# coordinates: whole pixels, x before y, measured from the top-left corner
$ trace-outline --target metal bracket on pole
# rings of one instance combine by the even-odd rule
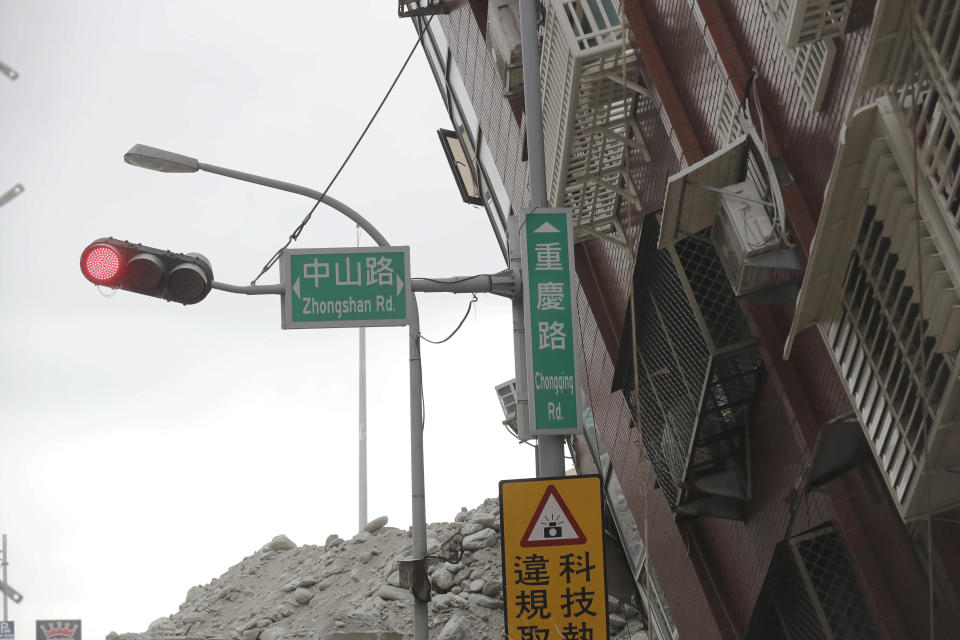
[[[0,71],[5,75],[11,80],[15,80],[19,77],[19,73],[17,71],[0,61]]]
[[[19,195],[25,190],[22,184],[18,183],[4,193],[5,194],[0,195],[0,206],[4,205]]]
[[[0,580],[0,591],[7,597],[13,600],[14,603],[18,603],[22,601],[23,597],[18,591],[9,585],[5,581]]]

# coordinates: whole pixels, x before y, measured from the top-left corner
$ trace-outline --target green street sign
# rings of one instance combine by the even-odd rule
[[[529,417],[529,436],[544,435],[565,435],[579,432],[580,421],[579,400],[576,372],[576,357],[579,347],[579,331],[575,285],[571,214],[569,209],[538,209],[524,214],[521,230],[522,263],[526,332],[525,336]]]
[[[379,326],[398,326],[408,324],[407,313],[411,291],[409,286],[410,276],[409,247],[294,249],[284,251],[281,257],[281,280],[284,286],[282,301],[282,329],[308,328]]]

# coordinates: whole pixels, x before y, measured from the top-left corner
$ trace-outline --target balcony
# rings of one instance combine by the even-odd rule
[[[893,0],[879,5],[864,66],[860,95],[877,88],[883,96],[851,115],[833,169],[786,350],[788,354],[794,334],[813,323],[819,326],[890,493],[905,521],[960,505],[960,383],[960,150],[956,139],[960,131],[960,5],[950,0],[919,0],[914,3]]]
[[[552,206],[572,208],[575,243],[599,237],[629,248],[617,214],[625,201],[639,208],[639,202],[627,172],[628,156],[634,151],[646,161],[650,157],[634,116],[652,97],[640,79],[640,65],[634,52],[626,42],[627,30],[618,17],[619,2],[612,0],[547,0],[540,69],[542,89],[544,138],[548,198]]]
[[[656,248],[660,225],[655,215],[645,217],[634,275],[636,317],[626,317],[614,379],[614,390],[622,390],[640,428],[645,451],[653,467],[658,485],[678,518],[702,516],[742,520],[742,503],[750,498],[750,415],[763,373],[762,362],[707,230],[703,230],[660,251]]]
[[[832,526],[826,525],[792,537],[777,544],[746,635],[746,640],[767,640],[773,638],[874,638],[879,637],[842,541]]]
[[[827,345],[893,499],[905,521],[960,504],[960,480],[954,471],[960,464],[958,357],[960,349],[960,249],[935,197],[933,185],[913,174],[916,150],[889,100],[884,98],[852,115],[832,173],[787,346],[788,355],[794,334],[816,323]]]

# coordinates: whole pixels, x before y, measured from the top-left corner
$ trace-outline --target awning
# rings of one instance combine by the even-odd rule
[[[730,185],[742,182],[746,179],[747,157],[749,147],[746,135],[742,135],[733,142],[707,157],[668,178],[664,203],[659,245],[661,249],[712,225],[718,211],[721,194],[711,189],[721,189]]]

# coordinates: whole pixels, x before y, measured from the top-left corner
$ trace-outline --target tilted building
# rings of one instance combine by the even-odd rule
[[[654,638],[949,638],[960,629],[960,145],[960,3],[949,0],[542,0],[539,26],[547,187],[551,206],[572,208],[579,284],[585,433],[571,448],[601,471],[610,487],[611,527],[618,529]],[[423,47],[454,125],[444,136],[466,200],[483,205],[506,258],[506,218],[528,205],[518,0],[420,1],[399,4],[423,35]]]

